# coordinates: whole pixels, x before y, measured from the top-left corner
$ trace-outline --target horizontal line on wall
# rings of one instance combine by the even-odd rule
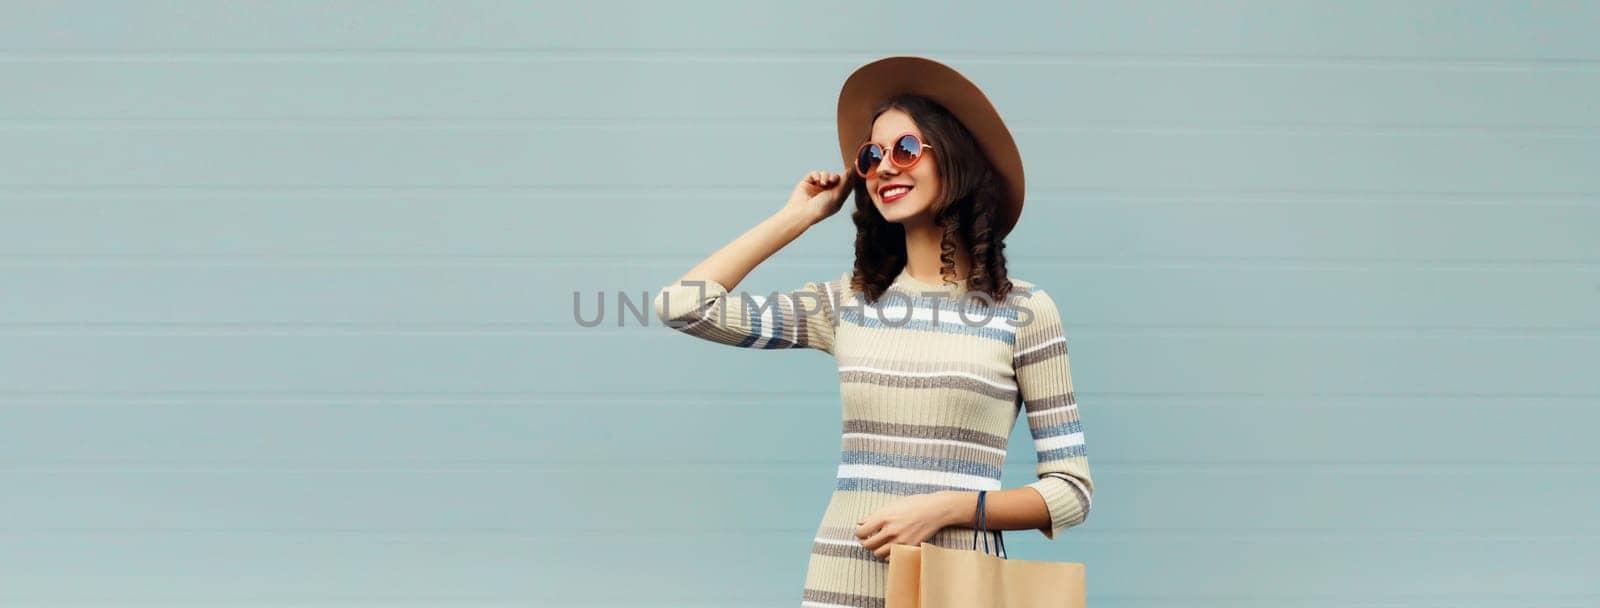
[[[452,197],[464,194],[513,197],[604,197],[622,195],[692,199],[715,197],[735,200],[764,195],[786,195],[788,186],[780,184],[770,187],[659,184],[635,186],[591,184],[522,184],[418,186],[362,185],[326,186],[203,184],[156,185],[134,184],[52,185],[0,184],[6,199],[81,197],[121,199],[135,197],[192,197],[206,199],[217,197],[270,197],[286,194],[318,197],[391,199],[396,196]],[[1593,206],[1600,202],[1600,192],[1528,191],[1485,192],[1467,191],[1274,189],[1270,190],[1214,189],[1157,190],[1065,187],[1029,188],[1030,197],[1078,197],[1072,204],[1095,204],[1094,196],[1103,204],[1134,202],[1187,203],[1203,197],[1206,204],[1257,204],[1282,202],[1286,199],[1301,199],[1307,203],[1372,203],[1405,202],[1447,205],[1466,204]]]
[[[1224,267],[1288,269],[1364,269],[1375,266],[1407,266],[1432,270],[1528,270],[1543,266],[1589,269],[1600,264],[1600,258],[1516,259],[1432,259],[1410,258],[1328,258],[1277,256],[1168,256],[1049,256],[1045,254],[1035,254],[1026,258],[1050,266],[1134,267],[1193,267],[1197,269],[1220,269]],[[688,256],[652,256],[650,266],[692,266],[701,259]],[[840,261],[840,256],[807,256],[803,254],[790,254],[785,261],[830,264]],[[618,256],[618,261],[638,262],[637,256]]]
[[[248,49],[226,48],[194,49],[0,49],[0,63],[67,62],[118,63],[195,63],[286,62],[327,63],[412,61],[421,63],[494,62],[616,62],[639,63],[838,63],[852,65],[860,63],[863,54],[881,54],[885,51],[794,50],[763,48],[704,49],[635,47],[623,49],[553,49],[549,48],[451,49]],[[897,48],[899,54],[932,54],[951,64],[1073,65],[1179,66],[1184,67],[1318,67],[1384,69],[1412,69],[1421,68],[1476,71],[1600,71],[1600,59],[1584,57],[1519,58],[1490,57],[1445,58],[1408,56],[1226,54],[1222,53],[1097,53],[1047,50],[987,51],[939,48],[922,50]]]
[[[370,462],[361,464],[205,462],[180,463],[36,464],[0,463],[0,474],[58,473],[77,474],[259,472],[326,473],[568,473],[630,475],[643,471],[659,473],[680,472],[728,474],[784,471],[807,474],[831,475],[837,459],[823,461],[793,462],[633,462],[548,463],[532,462]],[[1600,472],[1600,462],[1504,462],[1482,461],[1384,462],[1313,461],[1286,462],[1129,462],[1091,458],[1098,476],[1126,474],[1186,472],[1191,473],[1252,472],[1364,474],[1436,474],[1446,469],[1459,473],[1493,472],[1512,473],[1563,471],[1581,473]],[[1008,462],[1001,468],[1014,474],[1031,478],[1037,464],[1031,460]]]
[[[687,394],[681,393],[648,394],[599,391],[579,393],[515,393],[502,396],[475,394],[422,393],[418,394],[356,393],[289,395],[268,393],[186,392],[54,392],[0,391],[0,407],[54,407],[67,405],[129,407],[164,406],[312,406],[328,408],[374,406],[453,408],[483,406],[510,407],[563,407],[575,405],[592,406],[599,399],[612,406],[641,406],[677,409],[707,407],[745,409],[831,402],[837,398],[837,392],[740,393],[736,391]],[[1080,400],[1115,401],[1118,408],[1147,406],[1208,408],[1223,400],[1237,406],[1241,400],[1256,401],[1251,406],[1284,409],[1348,408],[1350,401],[1386,402],[1398,399],[1440,402],[1439,406],[1470,407],[1463,399],[1478,400],[1491,407],[1501,407],[1505,399],[1519,399],[1519,408],[1542,405],[1563,406],[1588,403],[1592,395],[1541,395],[1517,394],[1475,395],[1431,394],[1332,395],[1219,393],[1213,392],[1134,393],[1076,391]]]
[[[615,301],[610,303],[605,327],[582,327],[569,317],[558,323],[365,323],[361,322],[211,323],[168,322],[0,322],[0,335],[58,335],[223,336],[248,335],[297,336],[419,336],[423,335],[446,336],[567,336],[578,335],[601,336],[640,335],[634,332],[668,329],[651,315],[645,327],[628,317],[624,328],[615,327]],[[1169,337],[1233,335],[1242,336],[1309,336],[1364,339],[1392,337],[1430,337],[1434,336],[1600,340],[1600,326],[1501,326],[1469,327],[1445,326],[1418,327],[1314,325],[1284,326],[1254,325],[1145,325],[1069,323],[1068,335],[1086,330],[1115,335],[1149,335]],[[594,300],[588,299],[584,315],[593,314]],[[649,302],[635,300],[650,316]],[[656,332],[649,336],[669,335]]]
[[[550,197],[596,198],[623,195],[690,200],[710,198],[737,200],[776,193],[785,194],[786,186],[768,187],[663,184],[648,186],[586,185],[537,185],[515,186],[487,185],[431,186],[231,186],[203,187],[171,186],[56,186],[28,187],[0,185],[0,191],[14,190],[7,199],[82,197],[91,199],[168,198],[193,198],[198,200],[272,198],[287,193],[315,197],[392,201],[396,195],[447,199],[468,193],[511,200]],[[1031,187],[1028,194],[1038,196],[1069,197],[1060,204],[1077,205],[1103,205],[1131,203],[1237,206],[1290,203],[1301,204],[1358,204],[1455,206],[1464,204],[1573,206],[1592,209],[1600,202],[1600,193],[1435,191],[1335,190],[1286,189],[1276,190],[1154,190],[1071,187]]]
[[[439,398],[463,404],[542,404],[603,399],[612,401],[633,400],[652,403],[701,402],[717,399],[767,401],[792,399],[837,400],[840,394],[836,387],[828,390],[751,391],[734,389],[707,391],[668,391],[633,392],[598,389],[579,391],[562,391],[545,389],[462,391],[396,390],[352,390],[344,391],[277,389],[245,390],[30,390],[0,389],[0,403],[12,400],[116,399],[121,404],[143,399],[153,399],[165,402],[177,399],[198,399],[208,403],[229,399],[255,402],[266,399],[299,403],[338,400],[345,403],[365,399],[378,404],[426,400],[425,404],[434,405]],[[1505,399],[1586,400],[1600,398],[1600,393],[1505,392],[1453,392],[1437,391],[1416,393],[1343,391],[1339,392],[1293,391],[1096,391],[1076,390],[1079,400],[1105,397],[1112,399],[1268,399],[1291,398],[1318,399]]]
[[[559,606],[563,608],[635,608],[665,606],[677,608],[744,608],[785,607],[797,604],[794,591],[776,592],[772,595],[722,594],[707,596],[696,590],[694,595],[673,595],[681,591],[649,587],[632,596],[618,595],[613,599],[586,599],[573,597],[574,593],[551,595],[510,592],[479,594],[407,594],[401,596],[327,591],[293,592],[247,595],[192,595],[122,594],[101,596],[76,594],[24,595],[0,593],[0,605],[22,604],[63,608],[113,608],[162,607],[174,605],[233,606],[246,605],[275,608],[370,608],[374,606],[415,606],[461,608],[499,608],[531,606]],[[1393,594],[1360,589],[1344,594],[1210,594],[1186,592],[1180,595],[1106,594],[1097,587],[1085,597],[1095,602],[1118,603],[1129,602],[1150,603],[1150,608],[1196,606],[1195,602],[1210,602],[1201,606],[1239,606],[1240,601],[1264,608],[1281,608],[1309,600],[1335,602],[1342,608],[1437,608],[1435,604],[1416,607],[1415,602],[1449,601],[1451,606],[1462,608],[1484,608],[1486,601],[1505,602],[1504,606],[1551,608],[1595,608],[1588,600],[1600,598],[1600,593],[1563,593],[1543,591],[1525,591],[1494,593],[1470,592],[1420,594]],[[1575,602],[1570,604],[1549,604],[1554,600]]]
[[[709,392],[621,393],[603,390],[561,393],[556,391],[490,393],[459,393],[428,391],[393,393],[380,391],[338,392],[308,391],[34,391],[0,390],[0,406],[18,407],[70,404],[93,406],[128,406],[239,405],[356,407],[361,406],[416,406],[446,408],[481,406],[518,407],[554,407],[593,404],[599,399],[610,405],[662,407],[733,407],[748,408],[811,403],[838,398],[837,391],[790,391],[771,393],[714,390]],[[1500,394],[1382,394],[1250,393],[1203,391],[1148,393],[1078,390],[1078,398],[1118,402],[1118,407],[1173,406],[1213,407],[1219,400],[1235,404],[1240,400],[1261,401],[1254,405],[1278,408],[1349,408],[1348,400],[1382,402],[1398,399],[1432,401],[1453,407],[1463,405],[1462,399],[1476,399],[1498,407],[1504,399],[1522,399],[1521,406],[1538,405],[1527,401],[1539,401],[1558,406],[1584,402],[1600,395]]]
[[[1087,255],[1027,255],[1025,260],[1058,266],[1069,265],[1103,267],[1225,268],[1364,268],[1372,266],[1411,266],[1424,269],[1497,270],[1525,270],[1539,266],[1590,268],[1600,263],[1600,258],[1500,259],[1436,259],[1377,257],[1344,257],[1240,256],[1192,255],[1178,256],[1128,255],[1091,256]],[[615,261],[629,263],[637,268],[675,265],[687,268],[700,261],[701,257],[686,255],[650,256],[648,265],[640,264],[640,256],[614,256]],[[824,265],[850,261],[839,255],[786,254],[783,263]],[[588,256],[573,256],[574,261]],[[1011,260],[1022,258],[1014,255]]]
[[[585,129],[612,130],[728,128],[733,129],[776,129],[802,131],[832,132],[837,126],[821,122],[779,118],[544,118],[514,118],[385,117],[369,118],[295,117],[235,118],[164,118],[55,117],[49,118],[0,118],[0,131],[37,131],[82,129],[167,130],[255,130],[259,131],[352,130],[440,130],[503,129],[516,126],[537,129]],[[1426,125],[1386,123],[1311,123],[1305,122],[1241,123],[1150,121],[1016,121],[1009,124],[1014,134],[1103,132],[1110,133],[1205,134],[1312,134],[1387,135],[1419,137],[1468,135],[1494,137],[1523,137],[1583,139],[1600,137],[1600,127],[1560,125]]]
[[[816,528],[694,528],[637,530],[621,526],[541,528],[470,528],[466,529],[298,527],[294,528],[184,528],[152,526],[148,528],[79,527],[65,528],[0,528],[0,536],[151,536],[174,535],[216,536],[312,536],[383,537],[400,540],[475,538],[486,537],[505,540],[563,538],[576,536],[645,539],[655,538],[675,540],[685,537],[716,537],[767,536],[784,538],[814,535]],[[1367,542],[1387,540],[1403,540],[1415,542],[1503,541],[1578,542],[1600,540],[1600,532],[1583,531],[1530,534],[1511,528],[1500,531],[1486,531],[1482,528],[1437,530],[1338,528],[1307,529],[1287,528],[1270,529],[1246,528],[1196,530],[1192,528],[1123,528],[1071,529],[1064,538],[1106,541],[1129,539],[1162,541],[1291,540],[1331,542]],[[1037,534],[1032,528],[1004,531],[1014,535]]]
[[[639,269],[674,266],[690,267],[701,259],[687,255],[650,256],[648,265],[639,263],[644,256],[591,254],[569,255],[545,254],[384,254],[380,253],[314,254],[241,253],[227,254],[166,253],[128,254],[87,253],[77,254],[0,254],[0,267],[251,267],[274,268],[359,268],[520,267],[630,264]],[[1507,259],[1342,258],[1265,256],[1143,256],[1027,255],[1030,263],[1087,268],[1306,269],[1364,269],[1379,267],[1443,270],[1533,271],[1544,270],[1600,270],[1600,258]],[[763,267],[786,266],[826,266],[831,268],[851,261],[838,254],[823,255],[792,253],[765,263]],[[748,289],[736,286],[734,293]],[[838,266],[839,273],[848,266]]]
[[[171,606],[251,606],[277,608],[369,608],[373,606],[414,606],[462,608],[505,608],[509,606],[560,606],[564,608],[633,608],[668,605],[678,608],[755,608],[786,607],[796,603],[794,592],[759,595],[734,594],[707,596],[697,591],[692,595],[676,595],[651,588],[634,596],[612,596],[617,599],[576,599],[573,592],[553,595],[515,593],[465,594],[409,594],[402,596],[321,592],[293,592],[264,595],[127,595],[19,595],[0,593],[0,605],[48,606],[62,608],[153,608]],[[1307,601],[1337,602],[1339,608],[1437,608],[1446,604],[1434,603],[1419,605],[1415,602],[1450,602],[1451,608],[1519,607],[1536,605],[1540,608],[1594,608],[1599,594],[1578,595],[1542,592],[1523,592],[1492,594],[1469,592],[1428,595],[1395,595],[1364,590],[1343,595],[1242,595],[1186,594],[1178,596],[1103,594],[1097,588],[1086,596],[1086,600],[1131,608],[1130,603],[1146,608],[1230,606],[1240,608],[1279,608]]]
[[[652,588],[634,596],[612,595],[613,599],[576,599],[573,592],[550,595],[509,592],[482,594],[408,594],[403,596],[322,592],[291,592],[266,595],[153,595],[149,594],[87,595],[19,595],[0,593],[0,605],[49,606],[59,608],[164,608],[168,606],[249,606],[277,608],[369,608],[373,606],[413,606],[463,608],[505,608],[509,606],[559,606],[563,608],[633,608],[671,605],[675,608],[772,608],[796,605],[794,592],[780,592],[769,595],[723,594],[708,596],[700,592],[665,592]],[[1224,595],[1187,593],[1180,596],[1106,594],[1095,589],[1085,599],[1125,608],[1211,607],[1270,608],[1301,605],[1306,601],[1336,602],[1340,608],[1436,608],[1447,605],[1452,608],[1521,607],[1536,605],[1540,608],[1594,608],[1599,594],[1578,595],[1543,592],[1511,592],[1495,594],[1468,592],[1427,595],[1395,595],[1364,590],[1343,595]]]
[[[627,327],[581,328],[569,319],[562,323],[279,323],[57,322],[0,322],[0,334],[7,336],[567,336],[592,333],[612,336],[645,329],[630,318]],[[1465,336],[1469,338],[1548,338],[1600,339],[1600,325],[1574,326],[1373,326],[1351,325],[1152,325],[1115,325],[1111,323],[1070,323],[1069,333],[1086,330],[1123,334],[1154,334],[1158,336],[1189,336],[1223,334],[1249,334],[1253,336],[1330,336],[1334,338],[1415,338],[1419,336]],[[662,326],[651,317],[650,328]]]

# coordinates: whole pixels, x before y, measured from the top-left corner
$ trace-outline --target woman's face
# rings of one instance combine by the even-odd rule
[[[924,148],[922,157],[910,170],[902,169],[885,159],[864,180],[870,197],[879,212],[887,221],[904,224],[931,221],[933,203],[939,194],[940,188],[936,162],[929,156],[938,152],[932,148]],[[922,132],[908,114],[898,109],[890,109],[879,116],[874,123],[870,139],[887,150],[891,148],[896,137],[908,132],[927,142]],[[909,191],[900,193],[896,188],[910,187]]]

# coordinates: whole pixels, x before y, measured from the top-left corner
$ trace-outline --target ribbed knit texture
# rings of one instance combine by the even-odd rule
[[[1083,522],[1091,506],[1093,488],[1070,372],[1066,341],[1057,304],[1040,287],[1013,277],[1013,296],[991,308],[960,298],[968,292],[965,284],[938,285],[915,279],[903,270],[879,302],[866,304],[864,295],[850,290],[848,271],[832,281],[810,281],[800,288],[767,296],[749,292],[732,294],[715,282],[673,282],[655,296],[656,316],[678,331],[725,345],[767,349],[812,349],[833,355],[839,368],[843,421],[836,487],[816,532],[802,594],[801,606],[882,608],[888,562],[865,549],[854,535],[856,521],[897,497],[943,490],[999,490],[1008,439],[1019,415],[1026,416],[1037,458],[1037,480],[1031,483],[1048,505],[1052,524],[1039,530],[1047,539]],[[971,549],[974,529],[948,526],[927,541],[941,546]]]

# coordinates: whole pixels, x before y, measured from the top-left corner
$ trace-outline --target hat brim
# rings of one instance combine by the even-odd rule
[[[928,97],[948,109],[973,135],[979,145],[1007,184],[1007,198],[1001,212],[999,225],[1001,235],[1009,233],[1019,219],[1025,195],[1024,172],[1020,153],[1012,135],[992,103],[977,85],[953,68],[928,58],[913,56],[895,56],[877,60],[859,67],[846,79],[838,98],[837,121],[840,151],[845,168],[853,168],[855,152],[870,136],[872,114],[882,102],[896,95],[910,93]]]

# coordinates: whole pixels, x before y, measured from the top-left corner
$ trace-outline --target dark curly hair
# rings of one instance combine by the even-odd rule
[[[935,225],[943,228],[941,247],[941,277],[954,277],[957,244],[966,243],[972,263],[968,292],[984,292],[994,303],[1006,300],[1014,286],[1007,274],[1003,237],[998,228],[1001,207],[1006,195],[1006,185],[969,130],[952,114],[937,102],[919,95],[901,95],[888,99],[874,111],[866,132],[878,116],[893,108],[907,113],[936,152],[932,156],[942,186],[940,196],[933,203]],[[869,302],[876,302],[907,263],[904,227],[885,219],[873,204],[865,180],[851,171],[856,206],[852,216],[857,232],[851,287],[865,295]]]

